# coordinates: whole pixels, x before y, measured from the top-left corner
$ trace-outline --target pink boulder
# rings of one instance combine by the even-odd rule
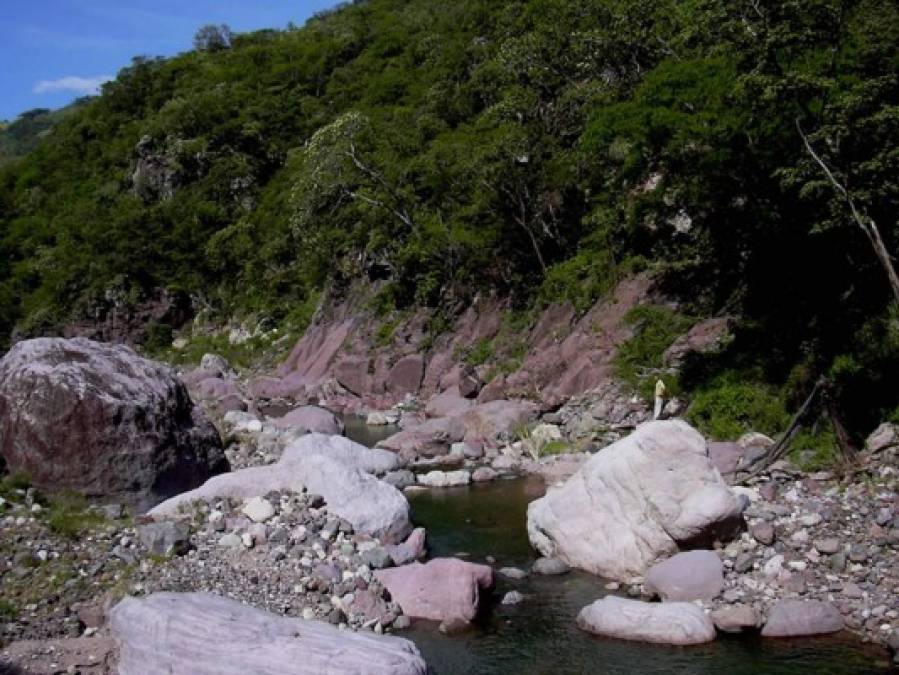
[[[762,631],[762,637],[794,637],[824,634],[838,632],[844,628],[844,622],[840,613],[832,603],[822,601],[806,600],[781,600],[770,612],[766,623]]]
[[[493,571],[489,566],[475,564],[452,558],[437,558],[425,564],[415,563],[401,567],[376,571],[375,576],[387,589],[406,615],[410,617],[449,622],[458,621],[470,622],[477,614],[481,591],[490,589],[493,585]]]
[[[517,425],[533,421],[537,415],[537,406],[530,401],[518,400],[498,400],[478,405],[466,413],[462,418],[465,429],[465,440],[490,440],[509,434]]]
[[[426,413],[429,417],[448,417],[461,415],[466,412],[474,406],[474,402],[468,399],[462,397],[457,386],[454,386],[446,391],[431,398],[428,402],[425,409]]]
[[[421,355],[413,354],[400,359],[387,374],[386,383],[388,392],[395,395],[415,394],[419,391],[424,374],[424,360]]]
[[[233,381],[216,378],[208,378],[196,384],[193,391],[199,399],[205,400],[218,399],[233,395],[239,396],[241,393]]]
[[[398,566],[407,564],[423,558],[426,553],[426,530],[420,527],[415,529],[403,543],[387,545],[386,549],[394,564]]]

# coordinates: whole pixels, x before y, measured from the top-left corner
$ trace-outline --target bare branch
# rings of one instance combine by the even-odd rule
[[[836,190],[846,201],[850,209],[853,219],[865,234],[872,246],[876,255],[882,266],[887,277],[896,300],[899,302],[899,278],[893,265],[892,259],[881,236],[875,221],[865,213],[860,212],[847,188],[840,183],[823,160],[815,151],[803,130],[797,117],[796,126],[808,152],[824,172],[828,179]]]

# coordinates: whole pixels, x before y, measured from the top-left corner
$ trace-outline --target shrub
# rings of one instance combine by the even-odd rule
[[[799,432],[792,441],[790,452],[790,458],[797,466],[806,471],[822,470],[833,466],[839,462],[841,457],[837,440],[829,423],[825,428],[817,430],[804,430]]]
[[[707,388],[696,394],[687,412],[687,419],[707,436],[717,440],[735,439],[747,431],[756,431],[770,435],[774,435],[784,430],[790,420],[782,395],[773,387],[749,380],[741,380],[738,374],[731,373],[717,379]]]
[[[52,498],[48,510],[47,523],[50,530],[62,536],[74,539],[86,531],[101,526],[106,522],[104,517],[98,512],[90,510],[87,502],[83,497],[74,493],[63,493]]]
[[[11,621],[15,619],[18,613],[18,612],[15,606],[6,600],[0,599],[0,619],[3,619]]]
[[[650,398],[652,388],[656,379],[661,376],[666,384],[669,394],[676,394],[679,389],[676,379],[670,374],[658,372],[662,365],[663,354],[672,343],[692,325],[693,319],[666,307],[655,305],[640,305],[630,310],[625,317],[626,323],[634,327],[634,335],[619,347],[614,359],[615,374],[646,398]]]

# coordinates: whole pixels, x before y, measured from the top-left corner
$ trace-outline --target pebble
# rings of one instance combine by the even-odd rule
[[[521,603],[524,599],[524,596],[520,592],[512,590],[506,593],[502,599],[501,604],[506,605],[513,605]]]

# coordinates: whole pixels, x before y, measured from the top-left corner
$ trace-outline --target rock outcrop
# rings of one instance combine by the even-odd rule
[[[121,500],[140,510],[198,485],[210,477],[229,469],[218,434],[203,412],[192,403],[186,388],[165,365],[142,358],[126,346],[102,344],[85,339],[40,338],[17,343],[0,362],[0,452],[10,470],[26,472],[35,485],[49,490],[72,489],[93,498]]]
[[[703,437],[682,420],[652,422],[639,427],[633,434],[596,454],[560,488],[551,489],[546,496],[531,503],[528,509],[528,531],[531,542],[544,556],[559,558],[572,566],[612,579],[625,580],[644,573],[648,567],[662,557],[732,534],[741,521],[741,502],[710,463]]]
[[[701,608],[691,603],[650,603],[613,596],[607,596],[582,609],[577,618],[577,623],[580,628],[594,634],[628,640],[675,645],[693,645],[713,641],[716,634],[714,624]]]
[[[349,521],[357,531],[367,533],[389,542],[401,541],[412,529],[409,518],[409,505],[403,494],[394,487],[370,474],[389,470],[398,461],[390,452],[367,448],[342,437],[309,434],[288,447],[278,462],[268,466],[252,467],[215,477],[200,487],[163,502],[151,511],[151,515],[163,516],[175,514],[184,506],[194,501],[206,501],[226,497],[248,499],[276,491],[300,492],[304,489],[324,497],[330,512]]]
[[[452,558],[437,558],[425,564],[417,563],[395,568],[375,571],[375,576],[388,590],[407,616],[446,622],[468,622],[475,618],[479,608],[481,593],[493,587],[493,573],[491,567],[470,563]]]
[[[425,675],[427,667],[413,643],[401,638],[341,630],[324,622],[279,616],[210,594],[198,593],[157,593],[144,599],[126,598],[112,609],[110,619],[111,630],[120,650],[118,675],[244,675],[250,673],[291,673],[316,675],[320,673],[406,675]]]

